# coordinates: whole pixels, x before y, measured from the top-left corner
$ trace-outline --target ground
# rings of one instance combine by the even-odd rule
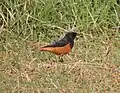
[[[120,18],[119,14],[120,8],[119,3],[115,0],[108,1],[96,0],[49,0],[15,0],[3,0],[0,4],[0,66],[0,93],[120,93],[120,31],[119,27],[120,23]],[[72,50],[69,55],[62,56],[62,62],[59,57],[51,53],[47,52],[43,52],[39,50],[40,47],[47,44],[56,39],[64,34],[66,30],[73,28],[74,26],[76,30],[79,34],[75,40],[75,44]]]

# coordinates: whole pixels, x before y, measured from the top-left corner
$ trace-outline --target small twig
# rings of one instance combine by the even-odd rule
[[[80,60],[77,62],[76,62],[68,72],[69,74],[78,64],[79,63],[82,61]]]
[[[106,50],[105,56],[107,56],[111,51],[111,47],[109,45]]]
[[[50,79],[51,82],[56,89],[58,89],[58,86],[54,83],[52,79]]]

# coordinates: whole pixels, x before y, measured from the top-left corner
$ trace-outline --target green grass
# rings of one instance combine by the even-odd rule
[[[120,4],[119,0],[2,0],[0,3],[0,93],[120,93],[120,29],[112,29],[112,27],[120,26]],[[69,56],[72,58],[70,60],[68,56],[63,56],[64,63],[59,61],[59,57],[47,52],[41,52],[38,48],[42,45],[46,44],[56,39],[61,35],[67,30],[72,28],[76,26],[76,32],[80,34],[75,41],[75,45]]]

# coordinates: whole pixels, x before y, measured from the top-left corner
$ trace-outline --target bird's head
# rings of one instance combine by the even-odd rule
[[[65,36],[66,37],[68,38],[66,39],[74,40],[77,34],[76,32],[67,32]]]

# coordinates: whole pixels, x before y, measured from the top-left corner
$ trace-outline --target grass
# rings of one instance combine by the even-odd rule
[[[120,29],[111,29],[114,27],[120,26],[120,4],[119,0],[72,0],[4,0],[0,2],[0,93],[119,93],[120,91]],[[42,45],[46,44],[56,39],[61,35],[67,30],[72,28],[76,26],[76,32],[80,34],[75,41],[75,45],[69,56],[72,58],[70,60],[68,56],[63,56],[64,62],[60,62],[58,57],[53,54],[45,52],[40,52],[38,48]]]

